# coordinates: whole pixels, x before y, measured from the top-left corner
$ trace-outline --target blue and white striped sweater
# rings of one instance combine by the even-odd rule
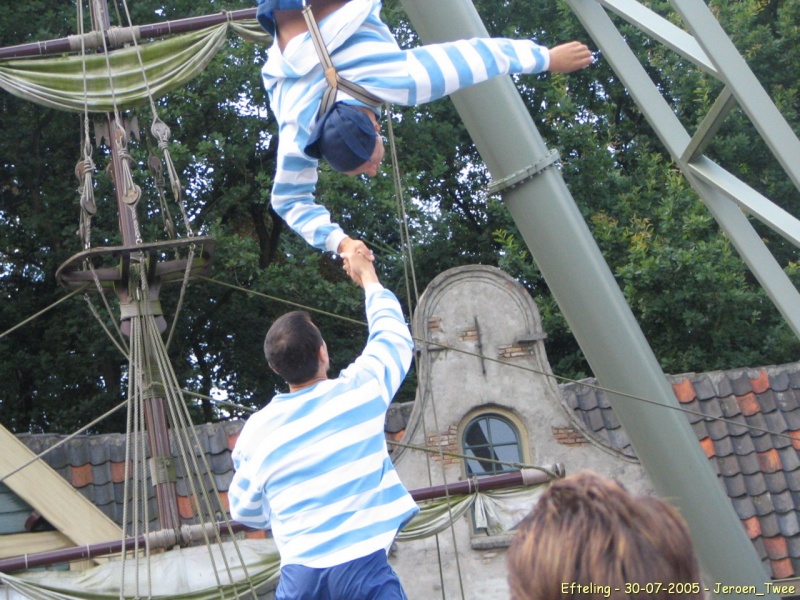
[[[384,431],[385,412],[410,367],[413,344],[395,295],[376,284],[367,286],[366,307],[370,330],[368,341],[362,354],[336,378],[293,393],[278,395],[262,410],[249,418],[232,453],[236,471],[229,493],[231,513],[234,519],[252,527],[271,528],[281,555],[282,564],[299,564],[316,568],[333,566],[388,548],[399,530],[418,510],[396,473],[388,455]]]
[[[360,85],[386,102],[409,106],[433,101],[461,89],[500,75],[545,72],[549,65],[549,51],[529,40],[491,39],[473,39],[424,46],[405,51],[400,49],[389,29],[380,19],[381,0],[352,0],[318,24],[334,63],[343,77]],[[314,202],[318,162],[304,154],[303,149],[316,120],[318,107],[327,85],[310,37],[306,35],[293,38],[282,53],[276,41],[261,72],[280,130],[276,174],[272,192],[272,206],[289,226],[315,247],[335,251],[346,234],[331,219],[327,209]],[[360,104],[342,91],[337,99],[356,104]]]

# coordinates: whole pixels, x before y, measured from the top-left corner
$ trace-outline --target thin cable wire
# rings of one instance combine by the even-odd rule
[[[33,457],[28,461],[17,467],[11,471],[0,477],[0,483],[27,467],[36,462],[50,452],[78,436],[83,432],[97,424],[122,408],[126,406],[128,400],[126,400],[92,421],[45,450]]]
[[[78,288],[41,310],[20,322],[16,325],[7,330],[0,335],[0,339],[6,336],[41,316],[65,301],[74,296],[84,291],[90,284],[87,283]]]
[[[463,354],[524,371],[551,378],[561,383],[572,383],[606,393],[647,403],[671,410],[676,410],[689,414],[701,416],[707,421],[720,421],[755,431],[766,433],[796,441],[798,437],[785,433],[772,431],[766,428],[741,423],[722,417],[715,417],[680,406],[665,405],[661,402],[621,391],[616,390],[583,380],[579,380],[556,374],[513,362],[507,361],[436,342],[414,337],[414,341],[420,343],[427,343],[449,351]],[[366,322],[351,318],[338,315],[319,309],[299,304],[288,300],[258,292],[206,277],[200,277],[201,279],[250,294],[263,297],[292,306],[303,308],[308,311],[333,317],[365,327],[369,326]]]

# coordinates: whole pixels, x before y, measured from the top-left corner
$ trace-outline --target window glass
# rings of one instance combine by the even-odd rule
[[[497,415],[486,414],[476,418],[465,428],[463,442],[464,454],[469,457],[466,461],[467,475],[489,475],[518,470],[518,466],[503,463],[520,463],[522,458],[518,432],[508,420]]]

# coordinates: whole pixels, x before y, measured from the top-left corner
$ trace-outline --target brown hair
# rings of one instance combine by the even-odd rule
[[[586,471],[553,483],[527,517],[521,522],[507,555],[512,600],[553,600],[565,598],[636,598],[661,600],[703,598],[699,569],[685,521],[673,507],[654,497],[634,497],[619,484],[598,474]]]
[[[316,375],[319,365],[319,350],[324,342],[321,334],[308,313],[301,311],[293,311],[282,316],[275,321],[267,333],[264,344],[265,356],[270,367],[290,384],[298,384],[306,382]]]

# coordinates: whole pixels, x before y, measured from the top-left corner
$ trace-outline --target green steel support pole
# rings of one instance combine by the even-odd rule
[[[754,586],[769,599],[777,596],[767,592],[765,582],[770,581],[730,501],[708,462],[658,363],[597,246],[557,168],[547,168],[517,186],[503,192],[505,202],[593,370],[604,386],[615,391],[609,398],[642,463],[661,496],[674,502],[690,524],[696,549],[710,585]],[[550,154],[510,78],[500,78],[462,91],[452,96],[460,115],[496,182],[545,161]],[[424,44],[487,35],[485,28],[472,3],[462,0],[400,0]],[[634,400],[628,396],[646,398],[664,406]],[[752,593],[729,593],[727,597],[752,597]]]

